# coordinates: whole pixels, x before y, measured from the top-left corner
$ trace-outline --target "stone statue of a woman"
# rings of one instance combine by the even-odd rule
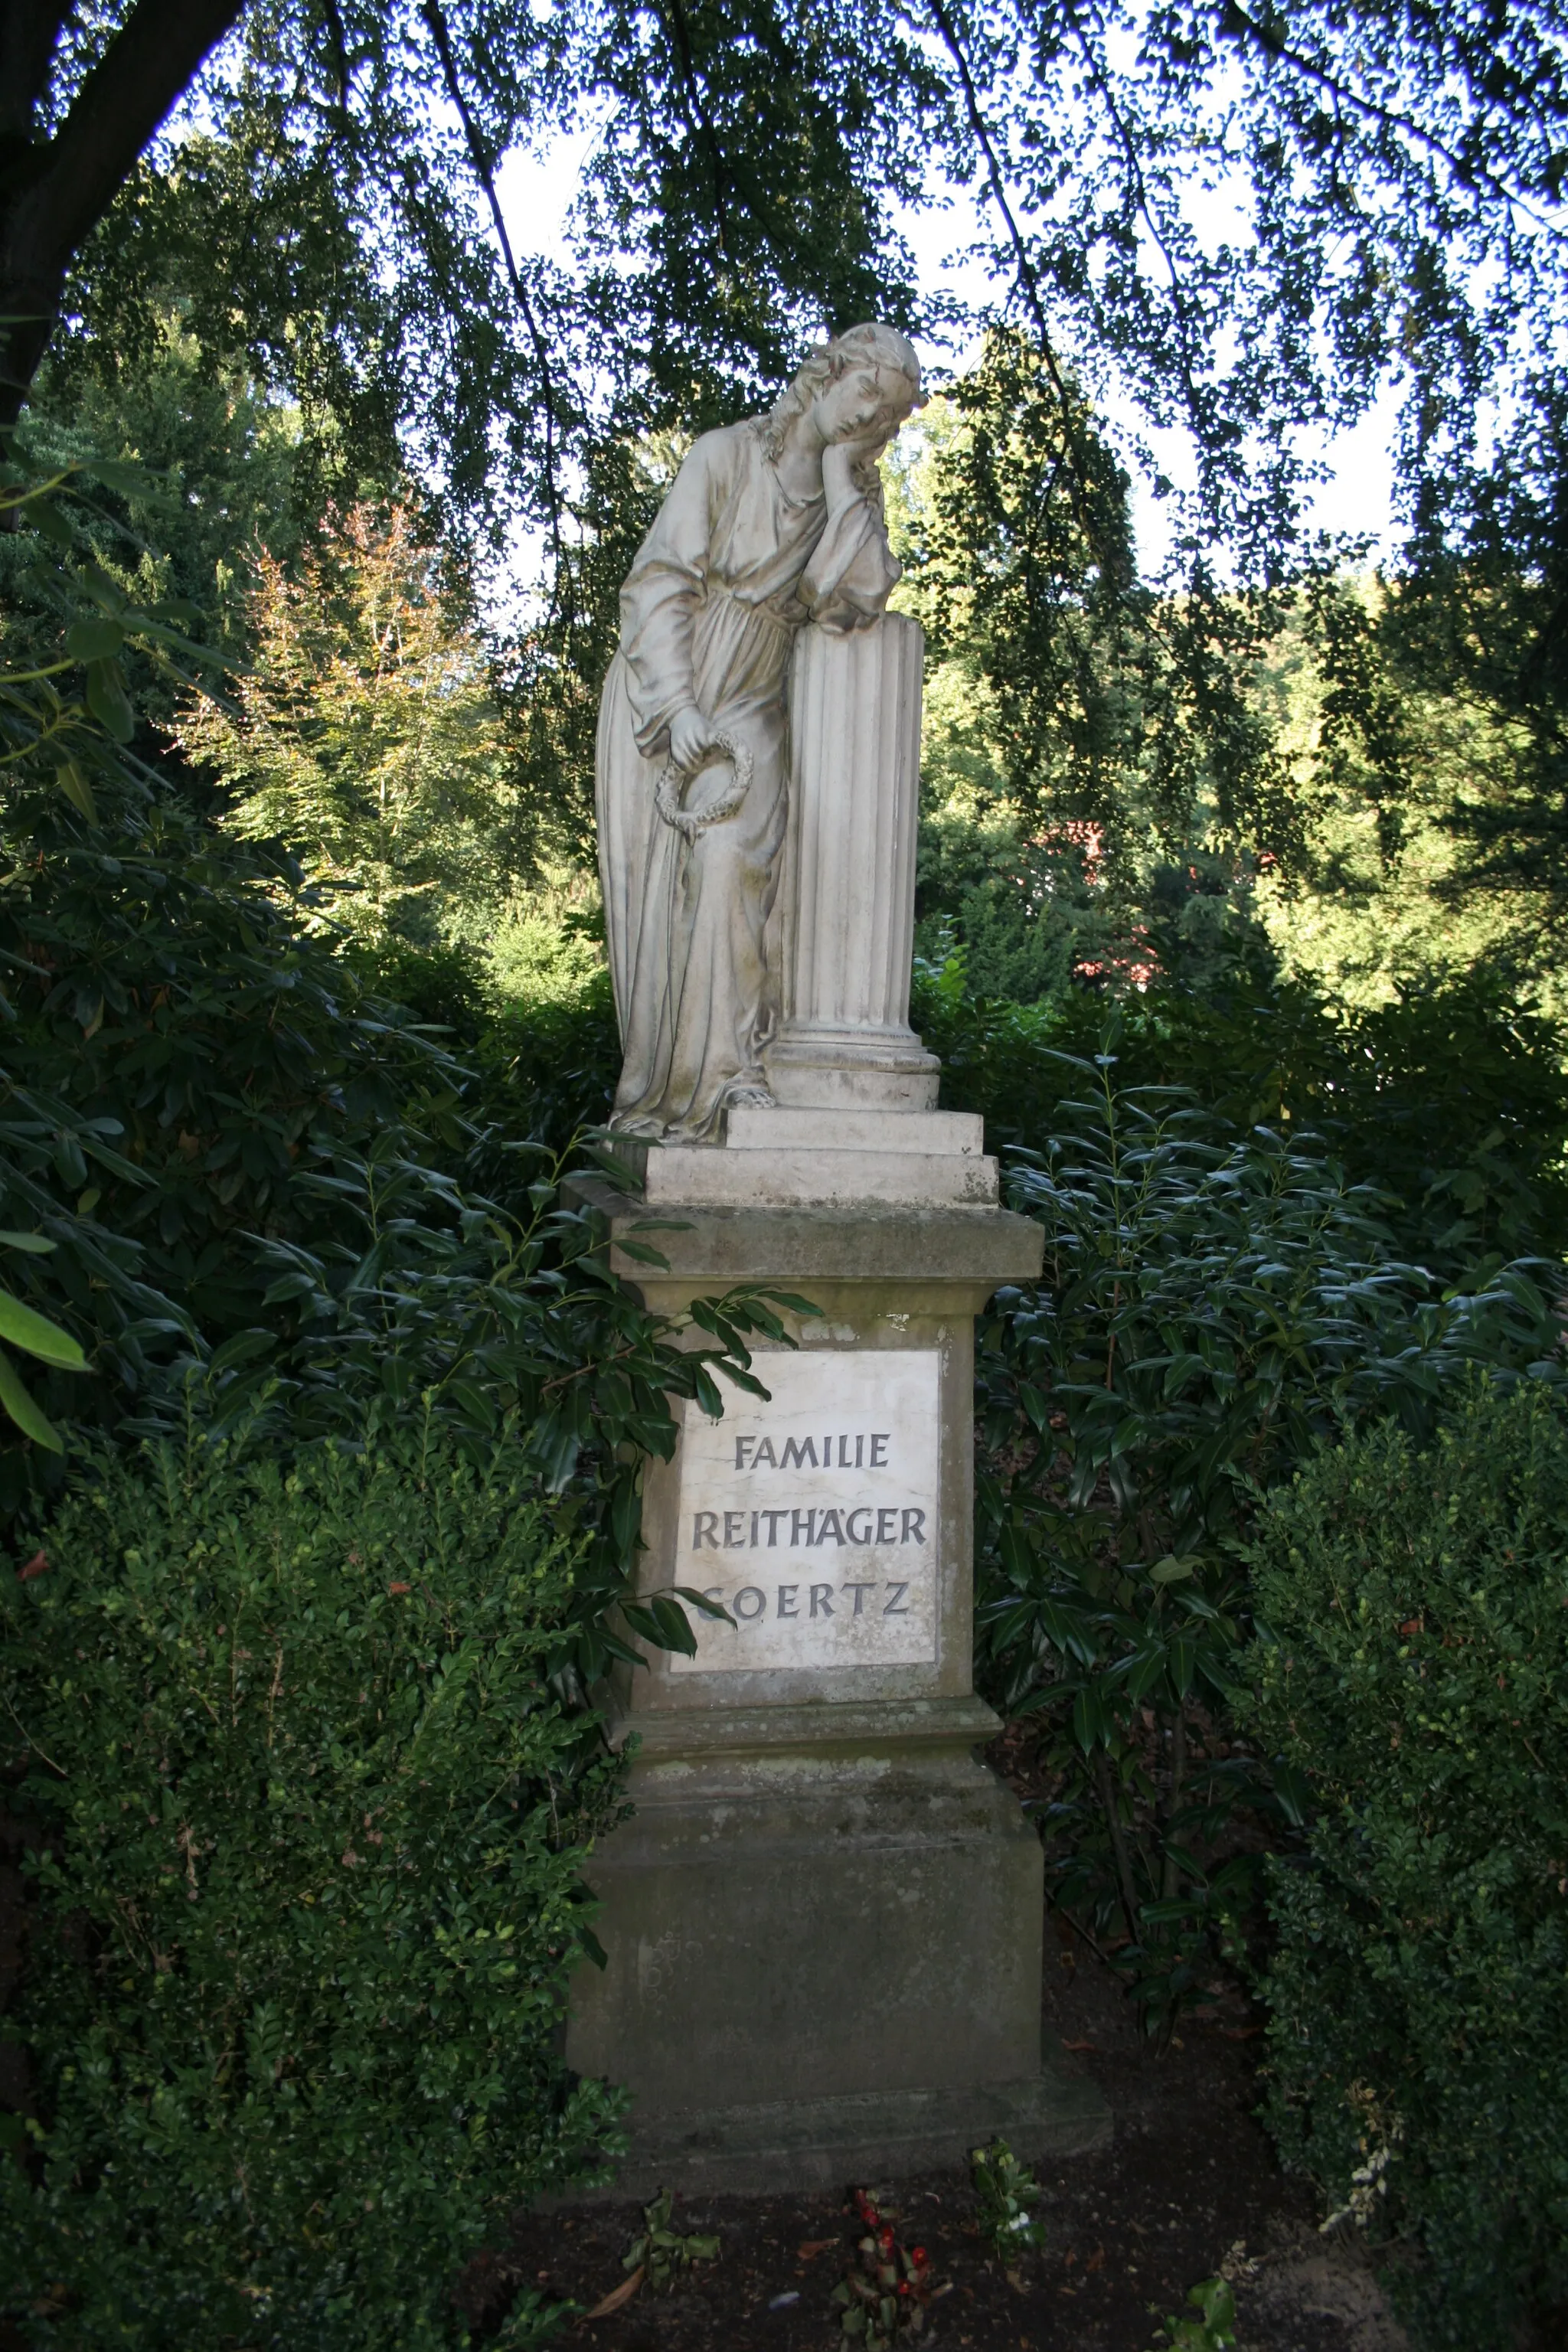
[[[621,640],[603,689],[597,747],[596,808],[610,960],[625,1056],[612,1124],[625,1133],[683,1142],[715,1140],[726,1107],[770,1102],[761,1055],[775,1015],[764,945],[785,830],[787,780],[785,676],[794,633],[808,621],[845,631],[876,620],[900,575],[884,528],[877,459],[920,398],[919,359],[902,334],[882,325],[859,325],[812,353],[770,415],[703,435],[689,453],[621,591]]]

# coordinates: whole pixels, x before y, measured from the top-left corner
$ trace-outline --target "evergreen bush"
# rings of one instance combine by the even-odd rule
[[[199,1439],[99,1458],[44,1535],[44,1569],[6,1580],[4,1723],[34,1834],[27,1963],[16,2028],[30,2051],[37,2114],[0,2171],[5,2298],[36,2344],[184,2352],[192,2345],[331,2352],[455,2345],[470,2340],[452,2292],[464,2261],[523,2200],[582,2175],[616,2140],[616,2095],[567,2077],[556,2046],[565,1972],[592,1943],[578,1873],[586,1843],[615,1818],[618,1778],[582,1717],[566,1717],[548,1690],[544,1666],[568,1604],[575,1550],[524,1485],[510,1447],[479,1461],[416,1413],[401,1436],[310,1449],[286,1470],[274,1456]],[[549,2315],[524,2302],[507,2341],[542,2341]]]
[[[1426,1450],[1387,1423],[1321,1454],[1263,1508],[1251,1554],[1257,1608],[1268,1633],[1254,1646],[1253,1726],[1310,1789],[1312,1818],[1304,1855],[1270,1865],[1270,1905],[1277,1938],[1261,1985],[1271,2011],[1269,2119],[1287,2162],[1312,2175],[1331,2208],[1419,2251],[1394,2277],[1421,2343],[1479,2352],[1514,2345],[1522,2312],[1568,2294],[1568,1410],[1541,1384],[1477,1381]]]
[[[1378,1192],[1352,1183],[1317,1139],[1264,1129],[1228,1139],[1209,1112],[1175,1090],[1120,1087],[1112,1057],[1061,1065],[1082,1092],[1059,1103],[1047,1149],[1016,1156],[1008,1198],[1045,1228],[1042,1284],[1001,1290],[978,1326],[976,1664],[984,1693],[1010,1717],[1030,1716],[1054,1793],[1046,1827],[1056,1896],[1128,1938],[1119,1952],[1152,2026],[1208,1994],[1215,1944],[1235,1950],[1237,1916],[1251,1902],[1255,1856],[1235,1852],[1226,1817],[1238,1801],[1276,1809],[1271,1788],[1232,1748],[1229,1697],[1254,1603],[1236,1555],[1263,1491],[1285,1481],[1322,1438],[1390,1413],[1424,1434],[1477,1362],[1507,1378],[1563,1382],[1555,1266],[1528,1260],[1501,1269],[1476,1290],[1443,1290],[1421,1266],[1399,1261]]]

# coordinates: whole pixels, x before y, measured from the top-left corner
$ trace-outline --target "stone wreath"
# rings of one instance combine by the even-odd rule
[[[736,814],[752,781],[753,761],[750,747],[721,732],[711,737],[700,768],[689,772],[694,776],[719,756],[731,761],[735,775],[730,787],[711,804],[700,812],[682,809],[679,795],[689,776],[672,758],[660,772],[656,791],[656,803],[659,816],[690,843],[710,827]]]

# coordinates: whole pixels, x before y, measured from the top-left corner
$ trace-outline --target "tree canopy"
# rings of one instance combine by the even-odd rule
[[[1563,401],[1568,70],[1552,2],[1290,6],[1120,5],[1118,0],[926,0],[914,11],[826,0],[569,0],[547,9],[507,0],[256,0],[73,13],[33,0],[5,9],[4,307],[74,262],[62,341],[92,330],[133,368],[152,290],[177,278],[209,346],[244,349],[302,398],[423,439],[460,501],[505,487],[537,520],[559,514],[585,433],[610,415],[694,425],[784,371],[805,331],[879,310],[924,326],[893,214],[954,184],[983,186],[994,231],[994,317],[1027,332],[1065,414],[1118,370],[1152,428],[1184,426],[1195,454],[1190,534],[1224,531],[1234,561],[1266,572],[1297,522],[1304,464],[1298,428],[1353,420],[1391,376],[1403,387],[1402,500],[1414,541],[1430,558],[1505,528],[1542,562],[1555,546]],[[510,250],[493,194],[499,160],[584,122],[599,131],[574,230],[576,269]],[[38,337],[14,325],[7,373],[25,385]],[[1090,493],[1093,453],[1069,430],[1063,462]]]
[[[1290,827],[1244,688],[1281,604],[1339,559],[1310,543],[1308,495],[1320,439],[1395,393],[1401,545],[1371,628],[1313,604],[1334,740],[1382,806],[1409,789],[1412,750],[1386,711],[1439,680],[1517,748],[1507,774],[1455,810],[1464,872],[1531,907],[1568,908],[1568,79],[1558,1],[1192,5],[1154,0],[658,0],[512,1],[185,0],[75,14],[33,0],[0,11],[0,368],[15,411],[48,342],[51,383],[130,382],[166,346],[172,312],[210,379],[236,372],[297,407],[299,511],[397,491],[412,464],[450,538],[502,548],[520,525],[542,537],[550,591],[510,670],[545,788],[582,817],[591,706],[614,626],[614,589],[657,489],[643,453],[754,405],[813,333],[877,311],[918,332],[988,331],[987,360],[961,399],[974,428],[932,547],[944,578],[975,577],[1014,781],[1067,775],[1079,815],[1127,748],[1174,829],[1194,800],[1286,857]],[[585,126],[595,135],[565,248],[546,257],[513,248],[496,193],[501,159]],[[898,223],[958,185],[977,194],[987,226],[990,298],[964,320],[920,290]],[[1121,475],[1136,462],[1168,507],[1172,555],[1157,612],[1133,560]]]

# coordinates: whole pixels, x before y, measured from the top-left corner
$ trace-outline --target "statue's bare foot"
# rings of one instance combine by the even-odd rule
[[[725,1097],[726,1109],[741,1108],[772,1108],[776,1107],[774,1098],[766,1086],[749,1086],[735,1089]]]

